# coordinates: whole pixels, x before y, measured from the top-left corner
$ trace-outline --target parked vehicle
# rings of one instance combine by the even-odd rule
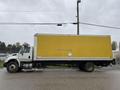
[[[5,61],[4,65],[7,69],[7,71],[12,73],[20,71],[22,69],[31,68],[40,68],[50,64],[77,64],[75,65],[79,67],[79,69],[89,72],[95,71],[94,70],[95,66],[107,66],[114,62],[114,59],[112,54],[111,37],[109,36],[99,35],[92,36],[94,35],[79,35],[81,36],[75,35],[54,35],[40,34],[36,34],[34,37],[34,46],[32,47],[22,47],[18,54],[11,56],[8,57]]]

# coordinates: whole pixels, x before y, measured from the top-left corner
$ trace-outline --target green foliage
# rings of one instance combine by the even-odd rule
[[[4,62],[0,60],[0,68],[3,68],[3,64]]]
[[[27,43],[25,43],[22,45],[18,42],[15,44],[10,44],[6,45],[5,43],[0,41],[0,53],[18,53],[21,48],[24,44],[24,46],[29,46],[29,44]]]
[[[0,41],[0,52],[5,53],[6,49],[6,47],[5,43]]]

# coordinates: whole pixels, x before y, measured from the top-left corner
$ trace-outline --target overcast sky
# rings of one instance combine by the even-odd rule
[[[24,22],[28,23],[33,22],[47,23],[54,22],[75,22],[76,20],[76,4],[77,0],[0,0],[0,22],[16,22],[20,23]],[[80,5],[80,20],[81,22],[92,23],[96,24],[112,26],[116,27],[120,27],[120,0],[82,0],[81,4]],[[69,34],[76,34],[76,25],[68,24],[69,25],[64,25],[61,27],[56,26],[52,26],[24,25],[0,25],[0,41],[3,41],[7,43],[14,43],[18,42],[22,43],[27,42],[31,44],[33,44],[34,40],[33,37],[35,33],[42,33]],[[118,29],[114,29],[99,27],[83,25],[80,24],[80,34],[82,35],[86,34],[85,35],[110,35],[112,36],[112,40],[115,40],[120,41],[120,30]]]

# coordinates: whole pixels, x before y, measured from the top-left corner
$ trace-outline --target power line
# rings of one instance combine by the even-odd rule
[[[102,25],[94,24],[90,23],[80,22],[80,24],[88,25],[93,26],[100,27],[109,28],[116,29],[120,29],[120,27],[116,27],[112,26]]]
[[[67,23],[56,23],[58,22],[54,23],[35,23],[37,22],[33,23],[26,23],[12,22],[0,22],[0,25],[55,25],[60,26],[70,24],[78,24],[76,23],[71,23],[73,22]],[[116,29],[120,29],[120,27],[117,27],[105,25],[94,24],[92,23],[80,22],[79,24],[87,25],[92,26],[100,27],[107,28]]]
[[[12,22],[0,22],[0,25],[55,25],[62,26],[62,24],[69,24],[67,23],[24,23]]]

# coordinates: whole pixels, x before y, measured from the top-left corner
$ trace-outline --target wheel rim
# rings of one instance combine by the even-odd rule
[[[11,64],[9,67],[10,72],[11,71],[15,71],[16,69],[16,65],[15,64]]]
[[[94,64],[92,63],[86,63],[85,67],[86,69],[86,71],[90,71],[90,72],[94,70]]]
[[[93,69],[93,67],[92,66],[88,66],[87,69],[88,71],[92,71]]]

